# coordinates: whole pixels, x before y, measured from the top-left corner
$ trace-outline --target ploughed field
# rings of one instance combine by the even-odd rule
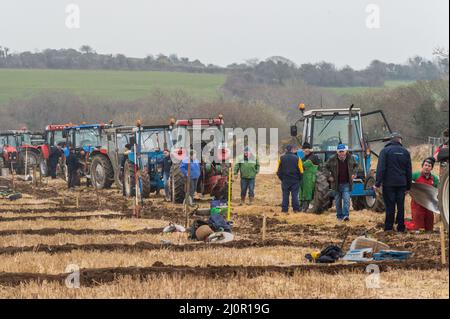
[[[322,215],[305,214],[284,216],[279,211],[280,191],[276,176],[263,174],[257,179],[256,202],[253,206],[238,206],[239,186],[236,182],[233,203],[234,241],[226,244],[207,244],[188,240],[186,233],[163,234],[161,230],[171,222],[184,224],[185,218],[182,206],[165,203],[160,196],[146,200],[141,219],[132,218],[132,201],[123,197],[118,189],[96,191],[81,188],[76,191],[67,191],[62,180],[50,181],[37,189],[23,182],[17,183],[17,189],[23,193],[23,198],[16,201],[0,200],[0,298],[259,298],[449,298],[449,277],[448,266],[441,266],[439,232],[424,234],[387,235],[381,232],[384,215],[367,211],[352,212],[350,224],[340,224],[335,221],[335,210]],[[371,279],[366,271],[367,265],[341,262],[331,265],[311,264],[303,257],[314,250],[320,250],[329,245],[341,245],[347,235],[344,248],[348,249],[352,240],[366,233],[397,249],[413,251],[413,256],[408,262],[386,262],[378,264],[381,271],[378,289],[368,288],[366,282]],[[70,272],[80,268],[80,287],[67,286],[66,281]],[[264,212],[267,217],[266,239],[262,240],[261,231]],[[201,206],[208,207],[208,199],[200,199]],[[0,178],[0,185],[8,185],[9,180]]]

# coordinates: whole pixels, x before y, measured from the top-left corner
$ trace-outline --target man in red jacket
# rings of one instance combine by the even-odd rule
[[[434,227],[434,213],[428,210],[414,201],[413,199],[411,202],[411,208],[413,221],[412,225],[409,225],[409,230],[419,230],[423,229],[427,231],[433,231]],[[438,177],[432,173],[435,163],[435,159],[431,157],[424,160],[422,164],[422,170],[420,171],[414,172],[412,178],[415,183],[420,183],[430,185],[434,187],[438,187],[439,181]]]

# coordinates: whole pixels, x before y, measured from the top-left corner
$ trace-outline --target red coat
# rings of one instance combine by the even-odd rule
[[[433,231],[434,227],[434,213],[428,210],[417,203],[413,199],[411,202],[411,210],[413,219],[413,223],[407,228],[410,230],[417,230],[424,229],[427,231]],[[415,172],[413,175],[413,180],[417,183],[425,184],[437,187],[439,182],[438,177],[432,174],[428,178],[420,172]]]

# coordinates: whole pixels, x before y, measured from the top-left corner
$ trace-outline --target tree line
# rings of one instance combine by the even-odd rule
[[[155,56],[149,55],[144,58],[136,58],[128,57],[122,54],[98,54],[91,46],[85,45],[78,49],[48,49],[36,52],[12,52],[8,47],[0,46],[0,68],[28,68],[51,69],[88,69],[144,71],[171,71],[205,73],[227,73],[232,78],[241,78],[249,82],[273,85],[283,85],[288,81],[301,80],[310,85],[325,87],[350,87],[354,86],[381,87],[387,80],[436,80],[448,73],[448,50],[446,56],[437,54],[435,60],[429,60],[419,56],[410,58],[403,64],[388,63],[377,60],[372,61],[369,66],[361,70],[356,70],[348,66],[340,68],[329,62],[307,63],[298,66],[287,58],[278,56],[269,58],[263,61],[252,59],[240,64],[235,63],[224,67],[203,63],[197,59],[191,60],[185,57],[179,57],[175,54],[168,55],[160,54]]]

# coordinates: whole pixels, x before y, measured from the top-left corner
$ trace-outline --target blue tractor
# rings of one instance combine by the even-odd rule
[[[163,173],[164,150],[171,150],[173,143],[171,137],[172,127],[168,125],[162,126],[142,126],[138,125],[133,131],[130,137],[130,144],[132,148],[128,155],[128,159],[125,164],[124,169],[124,192],[126,196],[134,196],[136,193],[136,187],[138,187],[142,198],[148,198],[151,193],[157,193],[164,188]]]
[[[372,167],[373,157],[377,158],[380,151],[392,131],[383,112],[379,110],[366,113],[352,106],[346,109],[327,109],[321,108],[306,110],[304,104],[299,105],[302,116],[291,128],[291,136],[296,138],[303,145],[304,141],[310,143],[314,153],[320,158],[322,163],[316,176],[316,182],[313,199],[309,211],[316,213],[321,213],[332,207],[334,195],[330,188],[329,175],[323,164],[336,153],[337,145],[342,142],[348,145],[349,151],[355,158],[359,164],[358,174],[354,181],[354,186],[352,194],[352,205],[354,210],[368,209],[379,212],[384,211],[384,203],[380,194],[376,194],[373,189],[376,171]],[[300,130],[301,139],[297,138]]]

